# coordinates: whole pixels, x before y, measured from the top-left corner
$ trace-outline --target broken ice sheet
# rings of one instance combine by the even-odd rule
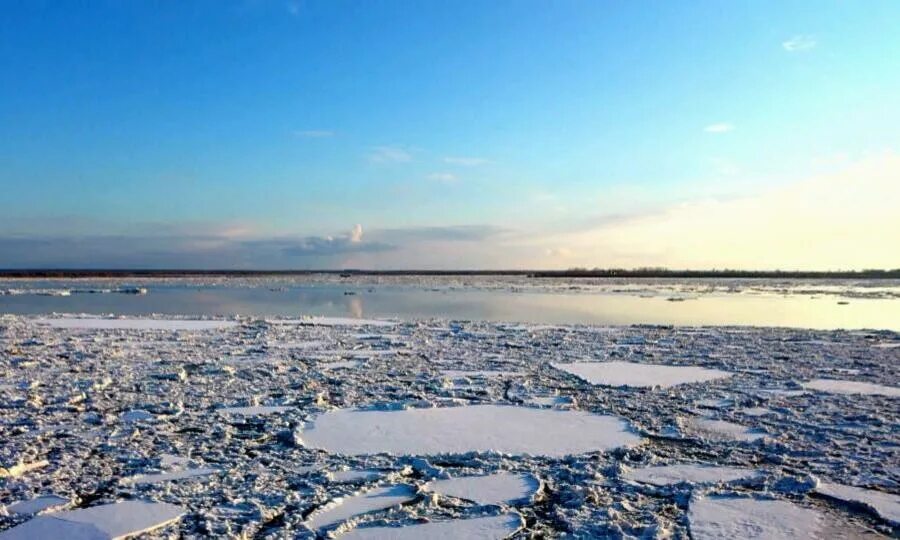
[[[551,363],[553,367],[574,375],[592,384],[607,386],[623,387],[650,387],[669,388],[681,384],[705,382],[730,377],[730,373],[715,369],[711,369],[695,366],[679,366],[635,363],[629,362],[614,361],[607,362]]]
[[[0,540],[110,540],[130,537],[165,526],[181,518],[185,512],[183,508],[171,504],[136,501],[122,501],[116,503],[108,504],[82,509],[43,514],[7,531],[0,532]]]
[[[423,490],[470,501],[483,505],[506,504],[529,499],[540,489],[541,483],[537,478],[529,474],[518,474],[507,472],[501,472],[482,476],[468,476],[432,481],[425,484]]]
[[[894,526],[900,526],[900,496],[881,491],[831,483],[819,483],[815,490],[818,493],[834,499],[862,505],[873,510],[880,517]]]
[[[338,537],[344,540],[453,540],[462,539],[501,540],[512,535],[521,529],[524,524],[522,518],[516,514],[504,514],[498,516],[494,516],[431,522],[399,527],[358,527]]]
[[[772,540],[805,540],[822,537],[822,519],[819,513],[796,505],[786,501],[751,498],[747,497],[705,496],[691,499],[688,517],[691,536],[696,540],[749,539]]]
[[[416,491],[410,486],[404,485],[393,485],[372,489],[359,493],[335,499],[329,503],[311,513],[304,523],[311,530],[316,531],[342,523],[354,517],[364,514],[387,509],[414,500]]]
[[[684,482],[694,484],[705,484],[728,483],[757,478],[761,476],[759,472],[749,468],[691,464],[675,464],[677,465],[654,466],[637,469],[630,469],[621,475],[626,479],[656,486],[669,486]]]
[[[392,410],[341,409],[327,412],[317,417],[300,433],[304,445],[340,454],[357,455],[384,453],[395,455],[422,455],[461,454],[471,452],[495,452],[514,455],[521,454],[557,457],[638,445],[642,440],[623,419],[616,417],[576,411],[497,405],[475,405],[469,406]]]
[[[892,397],[900,397],[900,388],[887,386],[871,383],[844,380],[830,379],[816,379],[803,384],[804,388],[830,393],[845,394],[857,394],[874,395]]]
[[[47,495],[6,505],[6,511],[13,514],[34,514],[53,509],[57,509],[70,503],[69,499],[52,495]]]
[[[219,472],[217,469],[205,468],[198,468],[194,469],[187,469],[179,471],[139,475],[120,480],[123,485],[141,485],[196,478],[210,475]]]

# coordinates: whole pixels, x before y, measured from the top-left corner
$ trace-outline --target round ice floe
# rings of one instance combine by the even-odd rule
[[[730,377],[730,373],[724,371],[694,366],[675,366],[614,361],[606,362],[552,363],[553,367],[574,375],[592,384],[609,386],[644,387],[654,387],[667,388],[682,384],[704,382]]]
[[[696,540],[747,539],[784,540],[821,538],[822,520],[820,514],[785,501],[735,497],[710,496],[691,500],[688,517],[691,535]]]
[[[830,393],[847,394],[859,394],[876,395],[892,397],[900,397],[900,388],[870,383],[854,381],[831,379],[817,379],[803,384],[804,388]]]
[[[531,498],[540,488],[541,484],[539,480],[530,474],[517,474],[505,472],[487,475],[460,477],[429,482],[423,486],[423,490],[444,495],[467,500],[483,505],[500,504],[506,504]]]
[[[660,486],[667,486],[685,482],[693,484],[703,484],[726,483],[749,479],[759,476],[758,472],[748,468],[716,466],[695,464],[676,464],[678,465],[658,466],[629,470],[622,474],[624,478],[642,483]]]
[[[483,540],[500,540],[513,534],[523,526],[522,518],[516,514],[504,514],[504,515],[419,524],[401,527],[363,527],[354,529],[338,537],[344,540],[454,540],[462,538],[475,538]]]
[[[362,455],[380,453],[399,455],[431,455],[476,452],[495,452],[507,454],[524,454],[557,457],[635,445],[641,440],[621,418],[578,411],[571,411],[497,405],[477,405],[471,406],[380,411],[376,410],[342,409],[328,412],[319,416],[300,434],[306,446],[346,455]]]

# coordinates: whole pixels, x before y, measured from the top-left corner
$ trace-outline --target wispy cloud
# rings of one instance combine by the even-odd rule
[[[457,181],[457,176],[451,173],[447,172],[435,172],[427,175],[427,179],[432,181],[444,183],[452,183]]]
[[[466,157],[459,156],[455,157],[444,157],[443,161],[448,164],[453,165],[468,167],[472,167],[482,165],[488,163],[487,159],[475,157]]]
[[[718,134],[730,132],[736,128],[732,124],[725,122],[720,122],[705,126],[704,131],[708,133],[713,133]]]
[[[813,35],[796,35],[781,43],[783,48],[786,52],[798,52],[811,50],[817,45],[817,41]]]
[[[293,135],[304,138],[324,138],[333,137],[335,134],[335,132],[330,130],[296,130]]]
[[[374,163],[403,163],[412,161],[413,157],[409,151],[399,146],[377,146],[379,147],[374,147],[368,156],[369,160]]]
[[[457,226],[428,226],[397,229],[380,229],[371,234],[392,243],[403,243],[425,241],[479,241],[494,237],[506,232],[504,228],[488,225],[461,225]]]

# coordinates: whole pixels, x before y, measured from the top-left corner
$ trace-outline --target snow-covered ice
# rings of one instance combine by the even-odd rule
[[[415,490],[408,485],[393,485],[366,490],[359,493],[335,499],[323,507],[311,513],[304,523],[309,529],[316,531],[338,525],[355,517],[372,512],[383,510],[411,501],[415,498]]]
[[[136,501],[123,501],[82,509],[44,514],[30,520],[21,525],[0,533],[0,540],[110,540],[130,537],[165,526],[181,518],[186,511],[182,508],[171,504]]]
[[[52,509],[57,509],[70,503],[69,499],[53,495],[45,495],[26,500],[13,503],[6,506],[6,511],[10,513],[19,514],[34,514]]]
[[[427,523],[397,527],[358,527],[338,537],[343,540],[454,540],[461,539],[502,540],[512,535],[522,528],[523,524],[522,518],[516,514],[503,514],[503,515],[444,521],[435,521]]]
[[[560,457],[566,455],[608,450],[640,443],[640,437],[620,418],[575,411],[566,411],[495,405],[474,405],[463,407],[445,407],[382,411],[351,409],[331,411],[320,416],[302,432],[302,440],[307,446],[347,455],[386,453],[396,455],[423,455],[462,454],[470,452],[494,452],[513,455],[522,454]]]
[[[96,329],[119,330],[168,330],[172,331],[181,330],[189,331],[212,330],[227,328],[237,326],[238,322],[227,320],[201,320],[179,319],[97,318],[93,317],[64,317],[60,318],[50,318],[34,319],[37,324],[63,329]]]
[[[223,414],[227,414],[247,416],[255,416],[268,415],[282,413],[289,411],[292,407],[282,406],[263,406],[258,405],[254,406],[225,407],[217,410]]]
[[[614,362],[596,362],[552,363],[553,367],[570,373],[592,384],[607,386],[644,387],[654,387],[667,388],[682,384],[706,382],[729,377],[730,373],[716,369],[710,369],[697,366],[681,366],[650,364],[643,364],[632,362],[612,361]]]
[[[484,505],[501,504],[508,504],[518,501],[530,499],[540,489],[541,483],[537,478],[529,474],[518,474],[507,472],[501,472],[493,474],[478,476],[467,476],[428,482],[423,486],[424,490],[448,496],[464,499]]]
[[[692,538],[696,540],[750,539],[771,540],[808,540],[822,537],[822,519],[819,513],[786,501],[760,499],[745,497],[711,496],[703,496],[692,499],[688,516]]]
[[[756,478],[760,476],[759,472],[749,468],[693,464],[676,464],[678,465],[655,466],[636,469],[630,469],[623,473],[624,478],[637,482],[659,486],[667,486],[684,482],[694,484],[705,484],[728,483]]]
[[[863,505],[871,509],[882,518],[895,526],[900,526],[900,495],[893,494],[881,491],[838,484],[821,482],[816,486],[815,491],[820,494],[839,500]]]
[[[828,393],[847,394],[862,394],[895,397],[900,397],[900,387],[894,387],[871,383],[833,379],[817,379],[803,384],[804,388]]]
[[[334,317],[308,317],[299,319],[274,319],[269,322],[274,324],[291,325],[303,325],[333,327],[390,327],[399,324],[393,321],[358,318]]]
[[[205,468],[198,468],[194,469],[186,469],[179,471],[139,475],[123,479],[121,483],[126,484],[140,485],[197,478],[207,476],[219,472],[217,469]]]
[[[690,434],[715,440],[728,440],[750,442],[765,438],[766,434],[752,428],[732,422],[703,417],[691,417],[683,420],[687,430]]]

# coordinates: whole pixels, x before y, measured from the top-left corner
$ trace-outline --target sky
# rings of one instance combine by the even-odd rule
[[[315,0],[75,1],[8,0],[0,8],[0,268],[481,269],[632,267],[779,269],[900,268],[900,3],[894,1],[662,1],[542,0]]]

